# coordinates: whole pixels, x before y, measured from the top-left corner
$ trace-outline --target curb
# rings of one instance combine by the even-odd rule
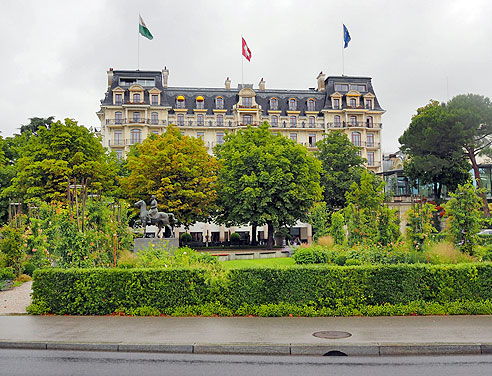
[[[71,351],[132,352],[163,353],[241,355],[281,355],[304,356],[342,355],[353,356],[393,356],[416,355],[471,355],[492,354],[492,343],[481,344],[477,343],[402,343],[331,345],[289,344],[249,343],[225,344],[134,344],[112,343],[83,343],[61,342],[39,342],[1,341],[0,349],[62,350]]]

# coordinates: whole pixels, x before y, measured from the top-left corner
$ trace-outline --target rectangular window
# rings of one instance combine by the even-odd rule
[[[184,114],[178,114],[177,117],[177,125],[180,126],[184,126]]]
[[[140,112],[134,112],[133,115],[133,121],[137,123],[141,122],[140,121]]]
[[[253,121],[253,119],[252,115],[243,115],[242,120],[242,125],[252,125]]]
[[[116,150],[115,152],[118,159],[121,160],[123,159],[123,151],[121,150]]]
[[[368,109],[373,109],[372,100],[366,100],[365,104],[365,108]]]
[[[217,115],[217,120],[216,118],[217,124],[217,126],[222,126],[224,125],[223,116],[224,115]]]
[[[141,130],[139,129],[134,129],[130,131],[131,137],[131,144],[136,144],[141,142]]]
[[[204,109],[204,102],[203,100],[199,101],[197,99],[196,104],[196,108],[199,109]]]
[[[314,116],[310,116],[308,119],[308,123],[310,128],[314,128],[315,126],[315,118]]]
[[[309,146],[310,147],[315,147],[316,145],[316,135],[314,134],[309,134],[309,140],[308,138]]]
[[[348,91],[349,87],[348,84],[335,84],[335,91]]]
[[[134,94],[133,95],[133,102],[136,103],[140,103],[140,94],[136,93]]]
[[[197,125],[202,126],[204,125],[204,115],[202,114],[198,114],[197,117]]]
[[[151,98],[152,101],[152,105],[158,105],[158,95],[152,95]]]
[[[297,142],[297,133],[290,133],[290,139],[293,141]]]
[[[222,144],[224,143],[224,133],[221,132],[216,134],[217,144],[221,145]]]
[[[151,122],[153,125],[157,125],[159,122],[158,118],[158,114],[157,112],[153,112],[152,114],[151,112]]]
[[[350,107],[355,108],[356,106],[356,100],[355,98],[351,98],[350,101]]]
[[[367,155],[368,166],[373,166],[375,165],[374,160],[374,152],[368,152]]]
[[[350,90],[355,90],[360,92],[364,92],[368,90],[365,89],[367,88],[365,84],[351,84],[350,86]]]
[[[272,127],[278,127],[278,116],[274,115],[271,120]]]
[[[122,124],[122,112],[116,112],[115,115],[115,124]]]
[[[123,132],[120,130],[116,130],[114,133],[114,145],[123,145]]]
[[[357,120],[356,116],[350,116],[350,125],[353,126],[357,126]]]
[[[297,122],[297,118],[295,116],[291,116],[290,119],[290,127],[296,127]]]
[[[122,105],[122,94],[115,94],[115,105]]]
[[[243,97],[242,99],[242,103],[243,107],[247,108],[251,108],[252,106],[252,98],[250,97]]]
[[[338,99],[333,99],[333,108],[335,109],[339,109],[340,107],[340,100]]]
[[[370,133],[368,133],[367,136],[367,147],[374,147],[374,134]]]

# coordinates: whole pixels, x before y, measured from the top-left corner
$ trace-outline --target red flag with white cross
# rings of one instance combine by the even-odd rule
[[[249,62],[252,56],[251,51],[247,45],[247,44],[244,38],[242,38],[242,54]]]

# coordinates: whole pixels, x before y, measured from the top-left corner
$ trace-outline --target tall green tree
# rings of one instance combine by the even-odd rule
[[[49,129],[51,125],[54,121],[54,116],[51,116],[47,118],[43,118],[35,117],[28,119],[30,120],[29,124],[23,125],[21,125],[20,130],[21,134],[28,133],[30,133],[36,135],[41,126],[42,127]]]
[[[316,143],[318,150],[314,155],[322,162],[321,178],[320,182],[324,190],[324,201],[327,203],[329,210],[339,209],[344,207],[346,202],[345,194],[350,188],[353,182],[360,183],[361,174],[364,169],[363,165],[366,160],[359,155],[361,148],[356,146],[349,140],[347,136],[339,131],[324,134],[324,138]]]
[[[489,98],[475,94],[468,94],[464,95],[459,95],[451,99],[447,104],[446,108],[451,117],[455,129],[458,129],[463,138],[461,145],[464,150],[472,166],[477,187],[482,200],[484,215],[490,219],[490,213],[486,197],[484,192],[480,190],[481,186],[481,182],[479,169],[477,161],[477,157],[482,151],[487,149],[492,143],[492,103]]]
[[[155,194],[159,203],[159,210],[170,212],[174,214],[178,222],[186,227],[198,221],[209,221],[215,213],[217,196],[216,185],[219,164],[216,158],[208,154],[201,138],[194,138],[182,135],[176,126],[169,126],[163,135],[148,138],[141,144],[136,146],[135,150],[128,158],[129,177],[123,178],[122,184],[130,199],[137,201],[141,199],[148,199],[151,194]]]
[[[407,175],[415,182],[418,178],[419,183],[432,184],[435,201],[441,200],[442,185],[446,185],[449,190],[454,190],[458,185],[466,182],[469,177],[469,165],[464,157],[462,147],[464,135],[462,128],[456,125],[453,116],[447,111],[446,106],[436,101],[431,101],[427,106],[417,109],[417,114],[413,116],[408,128],[399,139],[401,150],[410,157],[404,164],[404,169]]]
[[[222,165],[219,175],[219,190],[218,195],[220,209],[218,220],[229,225],[253,223],[259,225],[268,224],[268,248],[273,248],[273,238],[274,230],[286,225],[294,225],[297,220],[307,221],[309,210],[313,204],[322,197],[320,178],[321,163],[309,153],[305,147],[269,130],[269,125],[265,122],[261,126],[242,129],[235,134],[228,134],[225,138],[225,143],[216,147],[215,151]]]
[[[86,128],[77,124],[75,120],[65,119],[64,124],[60,121],[51,124],[50,129],[40,125],[37,131],[37,135],[33,135],[26,140],[23,134],[16,138],[24,140],[17,143],[16,150],[19,157],[14,164],[16,175],[12,180],[10,186],[3,190],[2,196],[25,200],[64,201],[67,194],[68,179],[77,179],[78,184],[84,179],[93,190],[108,192],[113,191],[115,179],[114,166],[110,163],[98,137]]]

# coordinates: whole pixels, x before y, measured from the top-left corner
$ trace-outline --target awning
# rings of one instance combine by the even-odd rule
[[[182,95],[178,95],[180,96],[177,96],[177,100],[180,101],[184,101],[185,99],[186,98]]]
[[[202,96],[197,96],[196,99],[198,101],[204,101],[204,97]]]

